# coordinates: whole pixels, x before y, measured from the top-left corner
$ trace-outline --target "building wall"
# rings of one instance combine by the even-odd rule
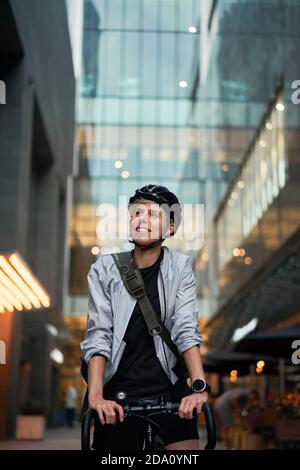
[[[50,375],[49,340],[46,326],[47,322],[60,324],[62,308],[66,227],[66,189],[67,177],[72,171],[74,125],[74,103],[75,85],[65,3],[57,0],[45,3],[37,0],[22,1],[18,0],[4,0],[0,7],[0,64],[0,77],[6,84],[6,104],[0,106],[0,252],[18,251],[50,295],[51,303],[50,309],[42,309],[36,312],[5,314],[0,315],[0,336],[4,335],[2,325],[6,325],[4,339],[8,346],[7,366],[0,366],[1,411],[0,420],[0,438],[14,434],[15,415],[19,399],[17,395],[21,365],[25,360],[26,345],[31,344],[30,353],[26,358],[31,364],[31,392],[34,399],[45,400],[49,398],[50,382],[43,379]]]
[[[112,204],[118,214],[120,196],[126,199],[139,187],[151,183],[162,184],[175,192],[182,203],[189,204],[203,203],[207,181],[213,172],[198,152],[200,122],[190,120],[190,110],[194,103],[198,80],[199,18],[199,1],[169,2],[138,0],[127,2],[116,0],[105,2],[99,0],[71,1],[70,16],[74,25],[74,56],[80,60],[77,94],[77,145],[79,157],[78,177],[74,181],[74,198],[70,238],[71,246],[70,304],[71,314],[84,314],[83,303],[87,301],[86,273],[97,255],[90,251],[95,245],[101,253],[131,249],[133,245],[128,242],[129,235],[119,232],[113,237],[99,230],[102,217],[95,215],[100,204]],[[198,249],[198,244],[189,243],[185,237],[165,241],[169,246],[188,252],[193,259]],[[116,160],[121,160],[122,167],[115,167]],[[188,214],[185,220],[186,227],[191,218]],[[82,37],[81,48],[77,42]]]
[[[205,61],[201,80],[200,95],[206,104],[203,110],[206,127],[204,136],[209,140],[201,146],[207,160],[219,162],[220,168],[227,176],[227,184],[223,189],[222,197],[212,206],[209,228],[212,235],[209,239],[208,250],[211,255],[199,277],[210,305],[209,312],[210,318],[219,313],[221,317],[214,322],[216,342],[225,347],[235,328],[245,325],[255,316],[260,317],[259,327],[267,327],[300,309],[299,298],[288,284],[280,286],[282,290],[290,293],[289,298],[275,300],[277,288],[273,278],[268,278],[270,272],[288,256],[292,250],[297,251],[289,242],[300,229],[299,168],[300,107],[292,102],[292,84],[300,75],[298,55],[300,4],[292,0],[274,1],[255,1],[220,0],[202,3],[201,50],[205,51]],[[285,177],[285,182],[276,193],[276,179],[270,170],[274,154],[281,152],[283,146],[281,172]],[[256,212],[260,214],[249,233],[242,237],[237,236],[245,229],[244,223]],[[268,120],[276,113],[282,117],[282,131],[278,132],[278,125],[267,128]],[[262,194],[275,191],[268,205],[261,212]],[[255,163],[246,176],[242,171],[249,156]],[[233,249],[242,249],[241,256],[234,256]],[[222,217],[228,208],[232,208],[230,217]],[[258,300],[258,292],[265,284],[266,289]],[[288,265],[285,259],[284,276],[287,277]],[[275,103],[285,106],[283,110],[277,110]],[[253,157],[254,147],[259,154],[259,158]],[[238,182],[245,186],[237,187]]]

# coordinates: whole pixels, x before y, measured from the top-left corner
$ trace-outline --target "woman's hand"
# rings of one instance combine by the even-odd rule
[[[206,392],[203,392],[199,393],[193,393],[183,398],[182,399],[178,410],[180,418],[191,419],[193,418],[193,410],[195,409],[197,412],[197,414],[200,414],[202,410],[203,405],[208,401],[208,393]]]
[[[107,400],[103,398],[94,399],[89,397],[89,407],[97,411],[101,424],[116,424],[117,420],[117,416],[121,422],[125,421],[124,420],[124,412],[123,407],[114,401]]]

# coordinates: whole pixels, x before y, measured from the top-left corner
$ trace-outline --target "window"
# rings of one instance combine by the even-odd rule
[[[259,222],[286,183],[287,165],[287,159],[285,151],[284,130],[284,107],[282,103],[282,96],[280,95],[265,120],[260,130],[257,134],[244,163],[230,191],[223,209],[217,221],[217,228],[220,251],[220,270],[232,258],[233,250],[239,246],[249,236],[253,229]]]

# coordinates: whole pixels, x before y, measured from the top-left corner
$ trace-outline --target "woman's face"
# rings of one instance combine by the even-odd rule
[[[141,244],[146,245],[162,237],[163,228],[167,227],[167,217],[165,213],[158,203],[146,200],[137,201],[129,206],[130,220],[130,234],[133,240]]]

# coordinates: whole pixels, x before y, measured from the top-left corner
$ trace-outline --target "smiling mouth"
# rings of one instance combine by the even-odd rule
[[[136,230],[136,232],[145,233],[151,232],[152,231],[145,227],[137,227]]]

